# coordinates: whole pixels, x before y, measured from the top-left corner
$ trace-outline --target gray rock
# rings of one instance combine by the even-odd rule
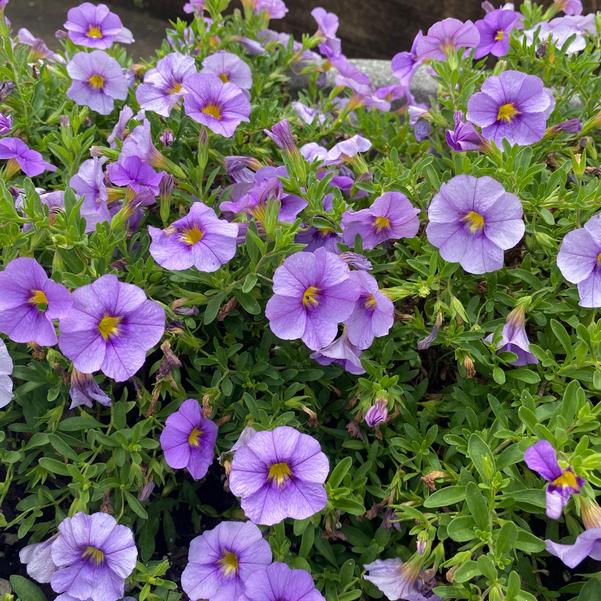
[[[422,65],[417,70],[413,76],[410,87],[412,93],[417,103],[429,104],[431,98],[436,97],[438,92],[438,84],[432,73],[431,69],[426,65]]]
[[[8,580],[7,580],[0,578],[0,598],[4,595],[12,592],[12,589]]]

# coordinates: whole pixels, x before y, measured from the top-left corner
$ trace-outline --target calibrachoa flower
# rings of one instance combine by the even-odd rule
[[[370,427],[373,428],[383,423],[387,420],[388,416],[387,404],[385,400],[379,399],[375,404],[371,406],[365,414],[364,419],[365,423]]]
[[[525,312],[523,306],[518,306],[509,313],[507,320],[502,332],[502,337],[498,344],[497,348],[498,352],[511,352],[517,355],[517,359],[511,363],[515,366],[521,366],[529,364],[538,364],[539,360],[530,351],[530,345],[525,328]]]
[[[361,363],[361,358],[362,350],[351,343],[345,331],[340,337],[327,346],[311,354],[311,358],[321,365],[327,366],[334,364],[340,365],[346,371],[354,375],[361,375],[366,372]]]
[[[91,515],[77,513],[73,517],[64,519],[59,526],[59,534],[52,544],[51,551],[52,561],[58,568],[52,576],[51,587],[57,593],[64,593],[80,601],[117,601],[124,596],[124,581],[134,570],[137,558],[137,551],[132,531],[127,527],[118,524],[114,517],[106,513],[95,513]]]
[[[409,52],[404,51],[397,54],[392,58],[391,67],[393,74],[400,82],[402,86],[408,87],[409,86],[413,76],[420,64],[417,54],[417,46],[423,35],[423,34],[420,30],[413,41],[411,49]]]
[[[458,262],[468,273],[479,274],[495,271],[503,267],[504,251],[513,247],[524,237],[525,225],[522,218],[523,212],[521,202],[516,196],[505,191],[500,183],[489,177],[476,178],[469,175],[458,175],[442,186],[439,192],[434,198],[428,209],[429,223],[426,230],[428,240],[437,248],[444,259],[450,262]]]
[[[53,320],[61,318],[69,312],[72,304],[71,297],[67,289],[49,278],[42,267],[35,259],[23,257],[12,260],[0,274],[0,331],[16,342],[23,343],[34,342],[42,346],[54,346],[57,342]]]
[[[190,599],[206,599],[210,601],[229,601],[238,600],[245,590],[245,581],[255,573],[272,563],[272,553],[269,543],[263,539],[261,532],[257,526],[249,522],[227,521],[193,539],[190,545],[187,565],[182,575],[182,587]]]
[[[211,73],[198,73],[189,77],[184,84],[187,93],[184,97],[184,105],[186,113],[194,120],[204,125],[214,132],[228,138],[232,136],[241,122],[248,122],[251,108],[249,98],[243,90],[234,84],[229,82],[224,83],[220,78]]]
[[[200,202],[195,202],[190,209],[188,215],[176,221],[164,231],[149,225],[149,231],[152,241],[150,248],[150,252],[155,261],[165,268],[172,270],[182,270],[194,267],[203,272],[214,272],[233,258],[237,247],[238,225],[229,222],[218,218],[213,209]]]
[[[566,280],[577,285],[580,298],[579,302],[580,306],[590,308],[601,307],[601,213],[591,218],[584,226],[567,234],[563,240],[557,259],[557,264]]]
[[[447,59],[448,54],[460,48],[474,48],[478,46],[480,38],[479,31],[471,21],[463,22],[454,18],[447,18],[436,23],[429,28],[426,35],[417,40],[416,49],[416,56],[419,61],[430,59],[439,60],[443,61]]]
[[[372,146],[371,141],[359,135],[356,135],[348,139],[338,143],[328,151],[325,162],[333,164],[350,159],[360,153],[368,151]]]
[[[12,128],[13,123],[11,115],[6,115],[0,112],[0,135],[4,135],[10,132]]]
[[[107,115],[111,113],[114,107],[114,99],[123,100],[128,96],[129,81],[122,68],[116,60],[101,50],[96,50],[90,53],[81,52],[74,55],[72,59],[67,65],[67,71],[73,81],[71,86],[67,92],[68,96],[78,104],[86,106],[103,115]]]
[[[405,195],[399,192],[387,192],[375,200],[370,208],[357,211],[347,211],[342,215],[343,238],[346,244],[353,247],[356,236],[360,236],[364,250],[368,250],[388,240],[414,237],[417,233],[419,228],[418,209],[414,208]]]
[[[0,139],[0,159],[8,160],[7,171],[7,177],[9,177],[20,169],[29,177],[33,177],[39,175],[45,171],[53,172],[57,170],[55,166],[45,161],[40,153],[28,147],[27,144],[18,138],[9,137]]]
[[[112,405],[110,397],[104,393],[96,381],[93,375],[79,372],[77,369],[72,369],[70,388],[69,392],[71,401],[70,409],[83,405],[92,408],[95,401],[104,406],[108,407]]]
[[[13,387],[11,376],[13,369],[13,363],[5,344],[1,339],[0,341],[0,408],[4,407],[8,405],[13,395],[12,391]]]
[[[301,339],[312,350],[320,350],[333,342],[338,330],[338,325],[351,315],[359,292],[350,276],[350,269],[338,256],[319,247],[314,253],[298,252],[287,258],[275,272],[273,279],[273,295],[267,304],[266,313],[272,332],[281,339],[288,340]]]
[[[136,97],[142,109],[152,111],[167,117],[183,96],[184,92],[184,83],[189,76],[196,73],[195,62],[193,57],[174,52],[167,55],[158,61],[155,68],[149,70],[144,77],[144,82],[136,89]]]
[[[255,571],[247,580],[245,595],[238,601],[326,601],[317,589],[310,574],[304,570],[292,569],[282,563],[274,563],[264,569]]]
[[[188,399],[182,403],[178,410],[167,418],[164,429],[160,437],[160,443],[164,453],[167,464],[174,469],[186,469],[195,480],[203,479],[214,459],[218,429],[214,422],[203,416],[199,403],[193,399]]]
[[[108,165],[107,170],[110,180],[115,186],[125,187],[129,186],[137,192],[147,189],[152,191],[155,196],[159,194],[159,185],[165,173],[158,173],[149,165],[136,156],[129,156],[121,159],[116,163],[112,163]]]
[[[61,318],[59,346],[64,355],[72,360],[75,368],[84,373],[92,373],[100,370],[109,377],[117,381],[124,381],[133,375],[143,366],[147,351],[160,341],[164,331],[165,313],[158,303],[148,300],[143,290],[134,285],[120,282],[115,275],[107,274],[88,285],[82,287],[73,292],[73,308]]]
[[[482,135],[500,146],[503,140],[507,140],[511,145],[530,145],[542,139],[545,133],[547,120],[555,105],[552,93],[544,87],[542,80],[536,76],[509,69],[497,76],[491,76],[483,84],[480,92],[473,95],[468,102],[467,119],[482,128]]]
[[[487,13],[483,19],[476,21],[475,25],[480,34],[480,41],[476,50],[474,57],[478,59],[491,54],[496,57],[504,56],[509,52],[510,33],[513,29],[521,27],[521,20],[518,13],[510,10],[500,9]]]
[[[225,83],[230,82],[245,90],[250,90],[252,86],[252,73],[250,67],[240,58],[236,55],[232,53],[224,51],[220,51],[205,58],[202,63],[203,68],[201,72],[210,73],[214,74]]]
[[[57,569],[52,560],[52,544],[58,535],[56,535],[45,541],[29,545],[21,549],[19,553],[20,562],[26,565],[27,574],[36,581],[40,583],[50,583],[53,575]]]
[[[583,10],[582,0],[554,0],[555,7],[559,10],[564,12],[567,15],[578,15],[582,14]]]
[[[129,106],[125,105],[121,110],[117,121],[111,133],[106,139],[112,149],[117,147],[116,141],[119,140],[123,141],[127,132],[127,125],[134,115],[133,111]]]
[[[20,43],[29,46],[31,49],[31,55],[34,60],[47,60],[64,64],[65,62],[62,56],[50,50],[43,40],[33,35],[31,31],[26,28],[20,28],[17,36]]]
[[[84,200],[80,209],[81,216],[86,220],[86,232],[94,231],[98,223],[110,221],[111,217],[107,204],[108,196],[103,170],[103,165],[106,159],[102,159],[95,157],[82,162],[78,171],[71,179],[69,183],[70,187],[76,192],[78,196],[83,196]]]
[[[255,13],[266,13],[269,19],[283,19],[288,12],[288,8],[283,0],[251,0],[251,2],[254,6]]]
[[[460,111],[454,112],[454,129],[445,131],[445,135],[447,143],[454,151],[459,152],[478,150],[483,150],[486,146],[487,142],[483,137],[470,122],[464,121],[464,114]]]
[[[202,15],[205,7],[205,0],[191,0],[185,3],[183,9],[185,13],[190,14]]]
[[[574,474],[571,468],[563,469],[558,463],[556,451],[548,441],[540,440],[525,451],[524,459],[528,467],[549,482],[546,491],[546,515],[552,519],[559,519],[564,509],[573,494],[578,494],[585,483],[583,479]]]
[[[283,426],[270,431],[257,432],[243,447],[238,449],[234,456],[229,481],[231,491],[235,495],[241,497],[241,505],[247,517],[257,524],[273,525],[286,518],[305,519],[322,510],[327,505],[327,495],[323,485],[329,472],[329,463],[317,440],[288,426]]]
[[[129,44],[135,41],[130,30],[124,27],[118,15],[111,12],[107,6],[103,4],[95,5],[86,1],[82,5],[69,9],[64,27],[67,31],[70,39],[77,45],[100,49],[106,49],[112,46],[114,42]]]

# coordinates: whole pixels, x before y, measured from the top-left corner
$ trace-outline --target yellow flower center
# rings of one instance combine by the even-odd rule
[[[364,303],[364,307],[367,309],[372,310],[376,308],[377,304],[377,302],[375,298],[372,294],[369,294],[365,300]]]
[[[464,220],[468,226],[471,233],[476,233],[482,230],[485,226],[485,221],[484,217],[480,214],[474,211],[470,211],[464,218]]]
[[[31,291],[33,295],[28,299],[28,303],[37,307],[39,311],[43,312],[47,309],[48,305],[48,299],[43,290],[36,289]]]
[[[227,73],[224,72],[219,74],[219,78],[220,78],[222,82],[227,83],[231,80],[230,79]]]
[[[188,444],[192,447],[197,447],[200,445],[200,441],[202,437],[202,431],[198,428],[195,427],[190,433],[188,437]]]
[[[272,464],[269,470],[268,477],[269,481],[275,481],[276,485],[280,487],[289,479],[292,474],[292,472],[287,462],[279,462],[281,463]]]
[[[384,230],[389,229],[391,224],[389,219],[384,216],[379,216],[374,219],[373,225],[377,233],[378,233]]]
[[[503,41],[505,38],[505,32],[502,30],[498,30],[500,31],[497,31],[494,39],[497,41]]]
[[[81,557],[85,559],[91,558],[98,566],[103,563],[105,559],[105,555],[103,551],[95,547],[91,546],[87,546]]]
[[[105,83],[105,79],[103,76],[98,74],[93,74],[95,75],[90,76],[88,80],[89,83],[92,88],[97,89],[101,89],[103,88]]]
[[[202,240],[204,234],[197,225],[192,227],[184,230],[181,235],[180,240],[187,245],[192,246]]]
[[[212,117],[217,120],[222,120],[222,113],[220,107],[214,104],[207,104],[202,110],[203,113],[208,115]]]
[[[105,37],[104,36],[100,28],[96,26],[90,26],[86,35],[88,38],[95,39],[102,39]]]
[[[597,263],[601,265],[601,251],[597,256]]]
[[[172,87],[167,90],[168,94],[176,94],[180,93],[183,86],[183,84],[179,82],[176,82]]]
[[[122,317],[119,317],[106,315],[102,319],[98,325],[98,330],[105,341],[119,334],[119,325],[122,320]]]
[[[497,120],[500,121],[504,121],[508,123],[512,121],[519,113],[519,112],[512,103],[507,103],[500,106],[498,111]]]
[[[571,488],[579,491],[580,487],[574,473],[568,470],[566,471],[552,483],[555,486],[562,488]]]
[[[304,291],[303,296],[302,303],[304,307],[308,308],[312,308],[318,306],[319,302],[318,295],[319,297],[319,288],[311,286]]]
[[[232,552],[226,552],[223,557],[218,561],[221,566],[223,571],[223,575],[227,577],[236,574],[238,571],[239,564],[237,556]]]

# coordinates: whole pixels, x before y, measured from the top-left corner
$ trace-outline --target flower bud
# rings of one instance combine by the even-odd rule
[[[595,499],[591,499],[583,496],[580,500],[581,518],[586,529],[592,529],[601,528],[601,506],[597,503]]]

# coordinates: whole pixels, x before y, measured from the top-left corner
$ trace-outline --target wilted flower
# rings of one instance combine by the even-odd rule
[[[549,128],[548,133],[556,134],[561,133],[577,134],[581,131],[583,126],[581,120],[577,118],[573,118],[561,122],[554,125]]]
[[[244,601],[325,601],[325,599],[317,589],[310,574],[304,570],[292,569],[283,563],[276,562],[261,570],[257,570],[247,579]]]
[[[0,139],[0,160],[8,160],[7,171],[7,177],[10,177],[20,169],[29,177],[33,177],[39,175],[45,171],[53,172],[57,170],[55,166],[45,161],[40,153],[28,147],[27,144],[18,138],[9,137]]]
[[[239,57],[232,53],[224,51],[220,51],[216,53],[208,56],[204,59],[202,64],[203,68],[201,72],[214,74],[224,83],[230,82],[245,90],[250,90],[252,87],[252,73],[250,67]]]
[[[94,401],[102,405],[107,407],[112,405],[110,397],[100,388],[93,375],[82,373],[74,368],[71,375],[71,380],[69,393],[71,398],[71,402],[70,409],[83,405],[92,408]]]
[[[56,535],[42,542],[29,545],[21,549],[19,553],[20,562],[26,565],[27,574],[33,579],[39,583],[45,584],[50,583],[53,575],[58,567],[52,562],[52,544],[58,535]]]
[[[371,428],[374,428],[379,425],[386,422],[388,418],[388,414],[387,403],[385,400],[381,399],[377,400],[375,404],[371,406],[365,414],[364,419],[365,423]]]
[[[13,124],[12,118],[10,115],[6,115],[0,112],[0,135],[4,135],[10,132],[12,128]]]
[[[13,369],[13,363],[5,344],[1,339],[0,342],[0,408],[2,408],[9,404],[13,395],[13,385],[11,377]]]
[[[432,25],[425,36],[421,36],[416,45],[416,53],[417,59],[421,61],[430,59],[445,61],[449,53],[460,48],[474,48],[478,46],[480,39],[480,35],[478,30],[474,24],[470,21],[463,22],[454,18],[447,18]]]
[[[508,53],[510,44],[510,33],[513,29],[521,27],[522,23],[519,13],[509,10],[498,9],[491,12],[487,13],[483,19],[476,21],[475,25],[480,34],[480,41],[476,50],[474,57],[478,59],[491,54],[496,57],[504,56]]]
[[[86,232],[94,231],[98,223],[110,221],[111,217],[107,204],[108,196],[103,170],[103,165],[106,159],[95,158],[84,161],[80,166],[78,171],[70,180],[69,185],[79,196],[83,196],[84,200],[80,208],[81,216],[85,218],[86,222]]]
[[[292,107],[296,113],[299,118],[305,123],[309,125],[313,123],[317,119],[318,124],[323,124],[326,118],[324,114],[320,112],[317,108],[311,108],[299,101],[295,101],[292,103]]]
[[[346,371],[354,375],[361,375],[366,372],[361,363],[361,358],[362,350],[351,343],[345,331],[340,337],[327,346],[311,354],[311,358],[321,365],[327,366],[334,364],[339,365]]]
[[[517,359],[510,364],[516,366],[521,366],[529,364],[538,364],[539,360],[529,350],[529,342],[525,328],[525,311],[523,305],[519,305],[508,314],[507,320],[502,332],[502,337],[498,344],[497,348],[498,352],[510,352],[517,355]]]
[[[129,44],[135,41],[130,30],[124,27],[118,15],[111,12],[107,6],[103,4],[95,5],[85,1],[80,5],[69,10],[67,16],[67,20],[63,26],[68,32],[69,38],[77,45],[100,49],[110,48],[114,42]]]
[[[298,151],[296,142],[290,128],[290,124],[288,120],[284,119],[273,126],[271,130],[264,129],[264,131],[267,136],[272,139],[278,148],[290,152]]]
[[[123,140],[127,132],[127,126],[134,114],[132,109],[129,106],[125,105],[121,110],[117,121],[111,133],[107,138],[110,147],[115,149],[117,140]]]

